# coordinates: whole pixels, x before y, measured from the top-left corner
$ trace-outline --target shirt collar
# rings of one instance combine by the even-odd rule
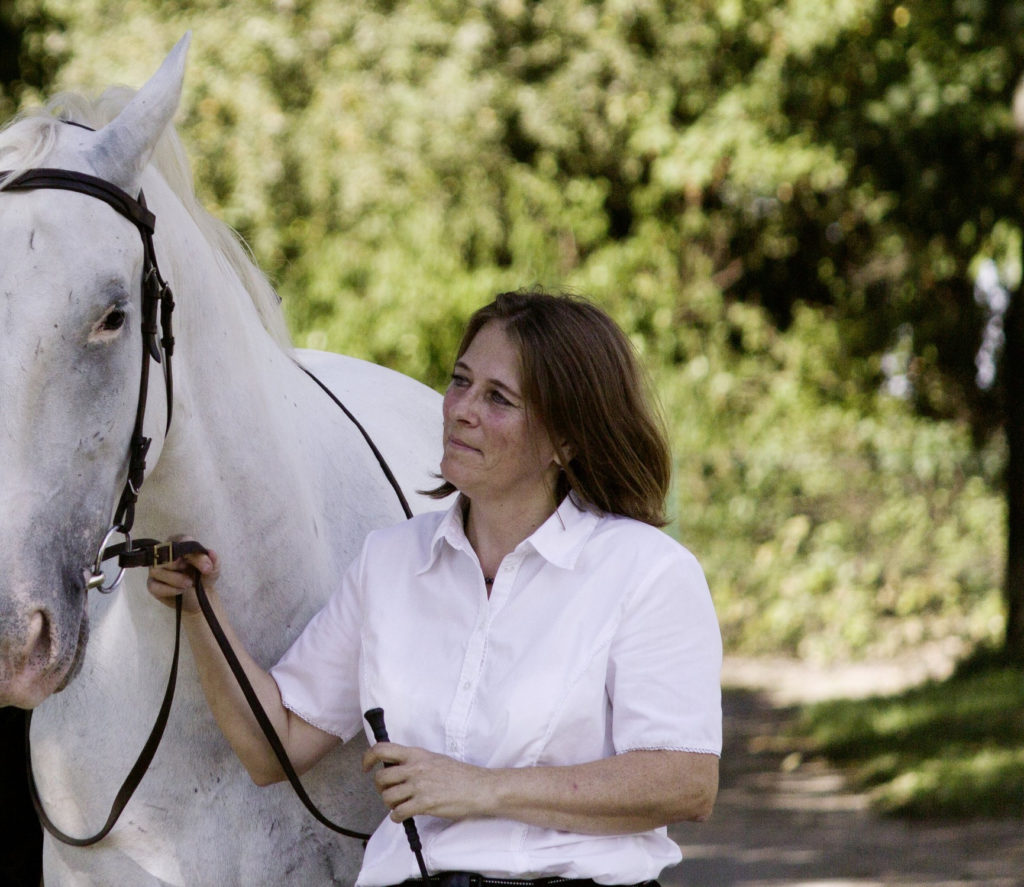
[[[471,546],[465,534],[463,519],[463,497],[460,493],[454,502],[447,510],[442,517],[433,533],[426,558],[415,574],[420,575],[428,571],[437,560],[443,547],[446,543],[456,550],[471,550]]]
[[[566,496],[553,514],[529,537],[521,544],[529,544],[543,557],[556,566],[566,569],[573,569],[585,544],[598,524],[599,518],[595,513],[580,506],[574,496],[571,494]]]
[[[560,505],[539,528],[518,546],[530,545],[536,552],[554,565],[566,569],[573,568],[586,542],[598,524],[599,516],[593,512],[580,506],[571,493],[564,498]],[[471,545],[465,533],[463,518],[463,498],[461,493],[441,519],[432,537],[426,560],[416,574],[421,574],[429,570],[437,560],[445,543],[455,550],[471,550]]]

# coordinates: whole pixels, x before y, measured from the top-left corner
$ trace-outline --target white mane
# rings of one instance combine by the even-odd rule
[[[207,212],[197,199],[187,156],[173,126],[169,124],[154,151],[151,165],[165,180],[216,253],[238,277],[249,294],[265,328],[283,349],[291,350],[291,340],[276,292],[254,262],[246,245],[233,229]],[[111,121],[134,95],[136,91],[123,87],[110,87],[95,101],[74,93],[58,93],[44,107],[25,110],[0,129],[0,167],[17,173],[41,164],[54,146],[59,128],[70,120],[98,130]]]

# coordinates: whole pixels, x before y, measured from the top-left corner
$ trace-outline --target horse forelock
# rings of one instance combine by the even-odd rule
[[[196,194],[187,154],[173,125],[168,125],[156,146],[150,165],[165,181],[203,236],[239,280],[250,297],[264,327],[281,348],[288,351],[292,345],[278,296],[265,276],[255,263],[245,242],[232,228],[208,212],[201,204]],[[13,175],[36,166],[44,166],[57,141],[60,129],[69,120],[98,130],[114,119],[136,93],[127,87],[109,87],[96,100],[70,91],[56,94],[43,106],[23,111],[0,129],[0,169],[12,170],[12,176],[0,181],[0,191]]]

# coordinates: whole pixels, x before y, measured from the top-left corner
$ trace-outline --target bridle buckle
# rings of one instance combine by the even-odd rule
[[[169,563],[176,560],[174,549],[174,544],[169,541],[158,543],[153,549],[152,561],[153,565],[161,565]]]

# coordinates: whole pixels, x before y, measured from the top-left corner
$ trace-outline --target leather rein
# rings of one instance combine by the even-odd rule
[[[145,474],[146,456],[152,440],[143,434],[151,362],[162,364],[167,404],[166,430],[170,429],[173,398],[171,359],[175,345],[170,322],[174,308],[173,293],[159,271],[153,243],[155,216],[148,210],[141,190],[137,199],[105,180],[78,171],[35,167],[12,177],[2,190],[58,189],[80,193],[103,201],[135,225],[143,241],[141,333],[144,341],[136,418],[130,444],[127,476],[111,525],[100,545],[94,565],[83,570],[86,588],[108,593],[118,586],[126,569],[168,563],[190,553],[207,553],[199,542],[161,542],[155,539],[131,539],[136,504]],[[141,753],[116,794],[104,827],[88,837],[69,836],[55,825],[43,807],[32,770],[30,743],[31,710],[25,716],[26,766],[30,796],[42,826],[56,839],[68,845],[83,847],[98,843],[110,832],[144,776],[159,746],[170,712],[176,685],[180,647],[182,603],[178,596],[175,608],[175,634],[172,660],[162,704]],[[300,801],[321,824],[337,833],[366,842],[370,835],[343,827],[327,818],[309,798],[286,752],[213,611],[198,572],[192,571],[199,606],[259,725]],[[392,471],[365,428],[323,382],[303,367],[308,376],[327,394],[359,430],[398,497],[407,519],[413,513]],[[101,562],[116,558],[120,570],[114,582],[106,586]],[[124,536],[124,543],[108,544],[115,535]],[[0,171],[0,180],[11,172]]]

